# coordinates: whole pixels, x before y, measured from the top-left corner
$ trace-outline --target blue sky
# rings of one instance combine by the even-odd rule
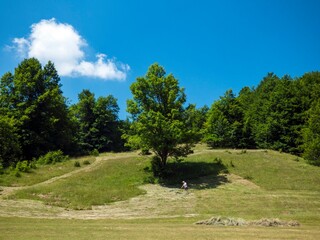
[[[59,72],[64,94],[72,103],[76,103],[78,94],[84,89],[90,89],[97,97],[111,94],[118,99],[121,120],[126,117],[126,100],[132,97],[129,87],[138,76],[143,76],[151,64],[157,62],[178,79],[181,87],[185,88],[188,103],[195,103],[198,107],[209,106],[230,88],[237,94],[245,86],[256,86],[268,72],[273,72],[280,77],[286,74],[296,78],[307,72],[320,71],[320,0],[227,0],[223,1],[207,0],[153,0],[40,0],[14,0],[10,1],[0,0],[1,13],[0,18],[0,76],[9,71],[13,72],[15,67],[26,57],[37,57],[43,64],[49,59],[53,60]]]

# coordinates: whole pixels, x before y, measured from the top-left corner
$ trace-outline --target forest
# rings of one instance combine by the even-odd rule
[[[71,156],[78,156],[111,151],[115,152],[139,149],[146,153],[150,150],[156,154],[156,167],[164,167],[169,157],[178,160],[191,152],[192,143],[203,142],[214,148],[257,149],[271,149],[304,157],[310,164],[320,166],[320,72],[305,73],[302,77],[292,78],[288,75],[281,77],[269,72],[256,87],[244,86],[238,94],[229,89],[209,107],[203,106],[199,108],[194,104],[187,104],[187,97],[175,76],[166,73],[164,68],[156,64],[151,65],[144,76],[137,78],[130,89],[134,98],[127,100],[127,112],[132,115],[124,121],[118,118],[119,108],[116,98],[111,95],[97,98],[93,93],[85,89],[78,95],[78,103],[69,105],[61,89],[60,78],[53,63],[49,61],[44,67],[36,58],[22,60],[13,73],[7,72],[1,77],[0,88],[0,171],[23,162],[28,164],[50,153],[60,153]]]

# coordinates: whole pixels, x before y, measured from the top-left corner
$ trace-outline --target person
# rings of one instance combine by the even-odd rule
[[[188,190],[188,187],[187,182],[183,181],[182,182],[182,187],[181,188],[185,189],[183,190]]]

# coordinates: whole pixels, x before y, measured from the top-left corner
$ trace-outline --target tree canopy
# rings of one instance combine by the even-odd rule
[[[132,114],[132,123],[130,132],[125,135],[130,145],[150,149],[159,157],[159,163],[161,167],[165,167],[168,157],[173,157],[178,158],[189,153],[190,147],[194,139],[192,129],[186,127],[186,118],[184,104],[186,101],[186,96],[183,88],[180,88],[178,80],[171,74],[166,75],[165,69],[157,64],[153,64],[149,68],[145,76],[137,78],[136,82],[133,83],[130,88],[133,95],[133,99],[127,101],[128,106],[127,111]]]

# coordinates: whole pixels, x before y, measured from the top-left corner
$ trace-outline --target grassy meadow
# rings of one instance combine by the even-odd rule
[[[302,158],[279,152],[263,150],[211,150],[202,145],[197,145],[194,153],[179,164],[169,163],[169,180],[149,185],[152,179],[149,156],[141,156],[136,153],[107,154],[97,157],[90,165],[77,168],[69,162],[51,166],[49,172],[54,176],[72,173],[66,177],[44,184],[36,184],[51,178],[47,176],[44,180],[38,174],[46,169],[38,169],[28,174],[23,174],[18,183],[4,176],[0,186],[22,186],[23,179],[28,179],[27,186],[7,196],[0,196],[0,239],[152,239],[316,239],[320,234],[320,168],[308,165]],[[214,216],[221,216],[251,220],[257,220],[262,218],[300,221],[300,227],[267,227],[247,226],[231,227],[194,225],[196,221],[208,219]],[[191,188],[186,192],[180,189],[181,180],[186,180]],[[37,209],[31,207],[32,203],[23,199],[30,199],[39,205]]]

